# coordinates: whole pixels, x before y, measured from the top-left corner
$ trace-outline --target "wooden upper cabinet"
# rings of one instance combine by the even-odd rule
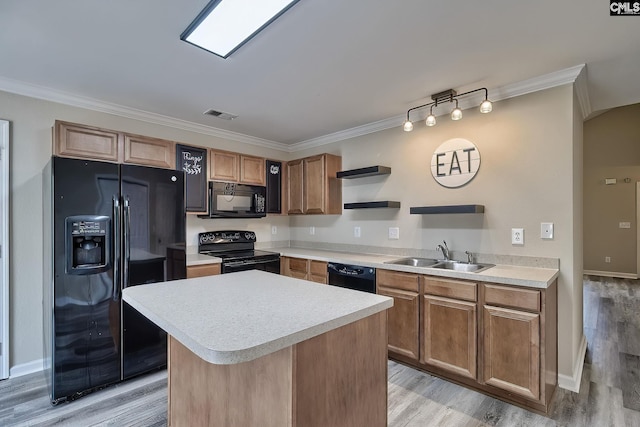
[[[122,135],[117,132],[98,128],[59,121],[55,121],[54,130],[53,152],[55,156],[81,158],[114,162],[120,162],[122,156],[120,139]]]
[[[259,157],[249,156],[237,153],[211,149],[209,154],[210,158],[210,172],[209,176],[211,180],[231,182],[236,182],[244,184],[264,186],[266,181],[265,164],[265,159]]]
[[[288,214],[342,214],[342,188],[340,180],[336,176],[341,167],[341,157],[328,154],[324,154],[288,162],[287,167],[289,188],[288,193]]]
[[[264,158],[255,157],[243,155],[240,155],[240,183],[263,186],[266,184],[265,162]]]
[[[161,139],[129,134],[77,124],[56,121],[54,127],[53,153],[58,156],[88,159],[92,160],[134,164],[170,169],[175,169],[175,142]]]
[[[124,134],[124,156],[123,163],[127,163],[150,166],[168,169],[175,169],[175,163],[176,159],[175,152],[175,143],[171,141],[136,135]]]
[[[238,182],[239,178],[239,155],[236,153],[215,150],[211,149],[210,152],[210,161],[209,165],[210,173],[210,179],[220,181]]]
[[[286,166],[288,183],[287,200],[287,214],[300,214],[304,213],[303,206],[303,159],[288,162]]]

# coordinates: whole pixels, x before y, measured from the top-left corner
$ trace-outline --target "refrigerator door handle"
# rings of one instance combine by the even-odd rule
[[[124,222],[123,226],[124,230],[123,244],[124,250],[124,267],[123,288],[129,286],[129,273],[130,251],[130,206],[129,197],[125,195],[124,202]]]
[[[120,274],[121,244],[121,235],[120,220],[121,216],[120,209],[120,201],[118,195],[113,195],[113,234],[114,258],[113,290],[112,297],[114,301],[119,301],[119,293],[121,277]]]

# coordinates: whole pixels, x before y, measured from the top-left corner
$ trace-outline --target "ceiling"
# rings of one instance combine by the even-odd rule
[[[360,0],[338,1],[302,0],[226,60],[179,40],[180,35],[209,0],[112,0],[108,1],[46,0],[1,0],[0,5],[0,90],[11,90],[18,83],[80,97],[152,113],[282,144],[294,144],[404,114],[408,108],[430,101],[429,95],[452,87],[459,92],[485,86],[490,90],[586,63],[588,95],[593,112],[640,102],[640,16],[610,17],[606,0],[542,0],[529,2],[494,0],[463,2],[412,0]],[[201,114],[211,108],[240,116],[230,122]]]

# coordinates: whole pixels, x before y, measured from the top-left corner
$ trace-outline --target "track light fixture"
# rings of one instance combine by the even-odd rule
[[[403,125],[403,129],[408,132],[413,130],[413,124],[410,118],[410,112],[419,109],[430,106],[430,112],[425,121],[426,126],[436,126],[436,118],[433,113],[433,108],[438,106],[440,104],[447,102],[451,103],[455,102],[455,107],[451,112],[451,119],[456,121],[462,119],[462,111],[458,105],[458,99],[476,92],[484,91],[485,97],[484,101],[480,104],[480,113],[488,113],[492,111],[492,104],[488,97],[488,90],[485,88],[480,88],[460,94],[457,94],[455,90],[451,89],[435,94],[431,95],[432,102],[408,109],[406,119]]]

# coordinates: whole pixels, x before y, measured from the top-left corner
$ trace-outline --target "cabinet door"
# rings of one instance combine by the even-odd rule
[[[322,261],[313,260],[309,260],[309,266],[308,270],[309,274],[309,280],[313,281],[318,283],[327,284],[327,263]]]
[[[168,169],[175,169],[175,143],[165,140],[135,135],[124,134],[124,163],[150,166]]]
[[[418,362],[419,356],[419,294],[415,292],[384,287],[378,287],[377,293],[386,296],[393,298],[394,304],[392,308],[387,311],[388,321],[388,347],[389,351],[412,359]]]
[[[239,158],[238,154],[234,153],[214,150],[210,150],[210,179],[213,180],[233,182],[237,182],[239,178]]]
[[[281,257],[281,274],[283,275],[300,279],[307,280],[308,276],[308,260],[304,259],[297,258]]]
[[[208,264],[204,265],[187,266],[187,278],[192,278],[201,277],[220,274],[221,270],[220,264]]]
[[[92,127],[73,124],[64,122],[56,121],[54,133],[54,142],[53,153],[58,156],[65,157],[82,158],[115,162],[119,162],[121,157],[119,147],[121,146],[119,133]]]
[[[325,214],[326,204],[325,184],[326,180],[325,157],[321,155],[304,159],[303,171],[304,175],[303,181],[304,187],[303,212],[309,214]]]
[[[518,395],[537,400],[540,396],[540,314],[485,305],[483,309],[484,337],[484,358],[483,377],[485,383]]]
[[[303,208],[303,160],[296,160],[287,163],[287,175],[288,179],[287,204],[288,208],[286,213],[290,214],[300,214],[304,213]]]
[[[428,295],[424,295],[424,323],[423,356],[421,362],[430,365],[473,379],[477,379],[477,338],[476,303],[456,300]]]
[[[265,170],[265,159],[262,158],[240,155],[240,182],[246,184],[264,186],[266,181]]]

